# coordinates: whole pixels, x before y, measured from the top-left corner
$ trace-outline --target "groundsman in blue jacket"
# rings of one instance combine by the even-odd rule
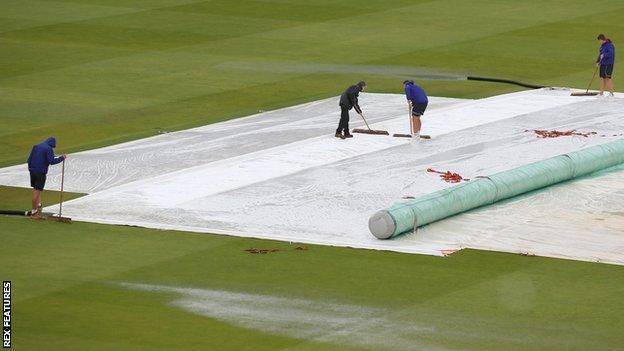
[[[53,136],[40,143],[35,145],[34,144],[28,159],[28,167],[30,174],[31,187],[33,188],[32,199],[32,207],[31,216],[35,219],[39,219],[41,210],[41,193],[44,188],[49,165],[58,164],[66,159],[66,155],[63,155],[56,157],[53,150],[56,146],[56,140]]]
[[[614,92],[612,77],[613,68],[615,59],[615,49],[613,44],[610,39],[606,38],[604,34],[600,34],[597,38],[601,43],[601,46],[599,50],[599,55],[596,61],[597,66],[599,66],[600,70],[600,79],[601,77],[600,90],[599,95],[602,96],[604,91],[605,87],[610,91],[610,95],[613,96],[614,95],[613,90]]]
[[[405,80],[403,83],[407,101],[410,108],[412,128],[411,127],[412,136],[416,141],[420,137],[421,123],[420,117],[424,114],[428,104],[428,98],[425,92],[421,87],[417,85],[411,80]]]

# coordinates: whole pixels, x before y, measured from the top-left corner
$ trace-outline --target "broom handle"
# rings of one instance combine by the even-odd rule
[[[591,86],[596,75],[597,71],[599,67],[600,66],[596,65],[592,78],[589,84],[587,90],[586,88],[586,93],[588,93],[589,89]]]
[[[410,124],[410,135],[414,134],[413,133],[412,113],[412,105],[411,100],[407,100],[409,101],[408,106],[409,126]]]
[[[62,208],[63,198],[64,180],[64,175],[65,163],[65,159],[63,159],[62,166],[61,189],[60,187],[60,198],[59,213],[59,217],[62,217]]]
[[[364,121],[369,131],[370,130],[371,130],[367,122],[362,113],[359,113],[359,114]]]

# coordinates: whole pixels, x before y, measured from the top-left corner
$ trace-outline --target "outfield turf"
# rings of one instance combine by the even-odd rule
[[[184,350],[325,350],[366,349],[357,346],[326,344],[263,333],[185,312],[171,306],[172,294],[126,290],[115,283],[132,282],[212,289],[384,308],[401,315],[401,321],[425,329],[412,343],[425,349],[523,350],[532,349],[565,350],[616,350],[622,344],[624,277],[623,267],[469,250],[444,258],[308,245],[308,250],[294,250],[295,244],[260,240],[80,223],[71,224],[36,222],[21,218],[3,218],[3,249],[2,278],[13,280],[14,338],[16,349],[163,350],[177,349]],[[243,250],[250,248],[282,249],[272,254],[251,254]],[[390,331],[376,327],[369,332],[387,335]],[[392,339],[386,343],[392,349]]]
[[[405,76],[417,79],[432,96],[481,97],[517,90],[513,86],[474,82],[418,79],[418,75],[486,75],[548,85],[585,87],[591,77],[598,46],[595,36],[601,31],[615,39],[615,46],[624,36],[624,2],[616,1],[460,1],[369,0],[317,1],[71,0],[61,1],[0,1],[0,167],[24,162],[32,145],[54,134],[58,139],[58,152],[72,152],[153,135],[159,130],[177,130],[336,95],[349,84],[364,78],[373,92],[399,92]],[[118,281],[213,289],[402,310],[401,320],[427,329],[410,345],[422,349],[597,350],[620,349],[623,342],[624,267],[472,251],[443,258],[315,246],[300,252],[287,243],[81,223],[34,222],[24,218],[0,217],[0,278],[14,281],[14,349],[81,350],[139,349],[290,350],[348,349],[346,344],[321,343],[251,330],[172,307],[170,295],[124,289]],[[0,208],[28,205],[29,190],[0,188]],[[255,255],[242,251],[251,247],[283,249],[273,254]],[[614,75],[617,89],[621,68],[616,63]],[[371,75],[361,73],[361,65],[370,66]],[[388,348],[400,347],[388,339]],[[45,193],[48,202],[57,195]]]
[[[74,151],[155,134],[160,129],[180,129],[338,94],[348,84],[360,79],[368,80],[371,92],[399,92],[405,75],[374,75],[320,71],[316,74],[309,68],[315,65],[367,65],[413,67],[423,71],[494,76],[551,85],[585,87],[591,76],[598,45],[596,32],[603,32],[617,39],[624,36],[624,4],[620,1],[602,1],[599,6],[590,1],[416,1],[412,0],[342,1],[281,1],[105,0],[31,1],[4,1],[0,6],[0,135],[0,166],[22,162],[31,145],[49,133],[56,134],[62,151]],[[481,97],[514,90],[511,86],[484,83],[419,80],[431,95],[462,97]],[[286,64],[292,69],[285,71],[279,67]],[[616,65],[615,77],[619,76],[620,65]],[[297,64],[304,66],[296,73]]]

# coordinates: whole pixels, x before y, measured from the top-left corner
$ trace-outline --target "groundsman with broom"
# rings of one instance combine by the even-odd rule
[[[343,139],[353,137],[350,132],[349,125],[349,109],[354,108],[357,113],[361,115],[362,111],[358,103],[358,94],[366,88],[366,84],[363,80],[349,87],[341,95],[339,105],[341,108],[341,116],[338,127],[335,134],[335,137]]]
[[[615,49],[613,44],[610,39],[606,38],[604,34],[599,34],[597,38],[601,43],[601,46],[599,50],[599,55],[596,61],[596,65],[600,68],[600,77],[601,79],[599,96],[602,96],[605,89],[606,88],[610,91],[610,96],[614,96],[613,90],[614,92],[612,77],[614,63],[615,57]]]
[[[32,196],[32,209],[30,213],[32,219],[41,219],[41,194],[44,188],[49,165],[53,165],[62,162],[66,159],[66,155],[63,155],[56,157],[53,150],[56,146],[56,140],[53,136],[40,143],[35,145],[34,144],[28,159],[28,167],[30,174],[30,182],[33,189]]]

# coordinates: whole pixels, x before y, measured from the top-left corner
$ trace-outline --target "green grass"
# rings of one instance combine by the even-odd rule
[[[284,349],[307,350],[342,350],[341,346],[268,335],[182,312],[167,305],[171,298],[152,293],[130,292],[116,286],[111,282],[132,281],[239,291],[394,308],[406,314],[405,322],[435,327],[437,332],[416,341],[442,348],[492,350],[503,348],[514,350],[539,349],[559,350],[615,349],[624,341],[621,335],[621,296],[624,291],[621,271],[611,266],[467,251],[445,259],[391,253],[311,246],[308,251],[295,251],[285,243],[123,228],[75,223],[69,226],[12,219],[4,223],[17,229],[5,236],[10,244],[5,247],[4,270],[14,281],[15,343],[18,349],[37,349],[44,345],[49,349],[176,349],[265,350]],[[286,250],[270,255],[251,255],[242,250],[256,246]]]
[[[306,251],[297,251],[288,243],[79,223],[70,225],[3,218],[3,226],[11,230],[4,233],[2,276],[12,278],[14,285],[15,349],[78,349],[105,350],[166,349],[273,350],[278,349],[311,350],[343,350],[345,345],[324,344],[261,333],[181,311],[169,305],[172,297],[157,293],[129,291],[114,284],[123,281],[205,288],[379,307],[401,311],[405,323],[435,328],[435,332],[413,342],[443,349],[514,350],[540,349],[559,350],[617,349],[624,341],[621,318],[624,275],[621,267],[468,250],[446,258],[439,258],[374,251],[312,246]],[[255,255],[242,251],[250,247],[283,249],[273,254]]]
[[[59,150],[71,152],[153,135],[160,129],[177,130],[338,94],[346,85],[365,78],[373,92],[400,92],[403,76],[371,75],[301,71],[284,72],[279,65],[325,64],[397,66],[421,68],[428,71],[503,77],[550,85],[584,87],[590,78],[598,44],[595,38],[597,31],[603,31],[616,39],[624,36],[624,5],[619,1],[605,1],[599,8],[587,1],[409,1],[405,0],[333,1],[265,1],[85,0],[43,1],[25,0],[0,4],[0,150],[0,166],[22,162],[31,145],[53,133],[59,138]],[[420,80],[431,96],[480,97],[517,90],[513,87],[497,84]],[[254,69],[254,63],[261,64],[262,69]],[[619,64],[614,77],[619,76]]]
[[[32,145],[54,134],[58,139],[58,152],[73,152],[153,135],[159,130],[178,130],[340,94],[347,85],[364,78],[373,92],[400,92],[403,75],[390,72],[405,66],[424,73],[467,74],[501,77],[548,85],[585,87],[592,73],[598,45],[596,34],[603,32],[617,41],[624,37],[624,2],[604,1],[599,5],[585,1],[430,1],[398,0],[237,1],[153,0],[23,0],[0,2],[0,167],[24,162]],[[435,327],[437,332],[414,341],[442,349],[577,350],[618,349],[622,343],[624,275],[623,267],[465,250],[446,259],[383,252],[312,246],[306,251],[294,251],[287,243],[83,223],[34,222],[24,218],[0,217],[0,277],[14,281],[14,349],[96,349],[345,350],[345,345],[323,344],[245,329],[173,308],[168,295],[125,290],[113,283],[123,281],[219,289],[404,310],[407,322]],[[424,80],[416,78],[431,95],[476,98],[518,90],[508,85],[461,81]],[[29,190],[1,187],[0,208],[29,206]],[[371,75],[325,71],[323,66],[379,66]],[[284,250],[270,255],[251,255],[242,250],[251,247],[280,248]],[[43,200],[54,201],[56,193],[46,192]],[[615,65],[616,88],[621,69]]]
[[[4,186],[0,186],[0,194],[2,194],[2,200],[0,200],[0,209],[26,210],[31,208],[31,190],[22,188]],[[60,191],[45,190],[42,194],[42,198],[41,198],[43,207],[53,205],[59,203],[60,199]],[[68,201],[83,196],[85,194],[63,192],[63,201]],[[27,172],[25,176],[28,176]]]

